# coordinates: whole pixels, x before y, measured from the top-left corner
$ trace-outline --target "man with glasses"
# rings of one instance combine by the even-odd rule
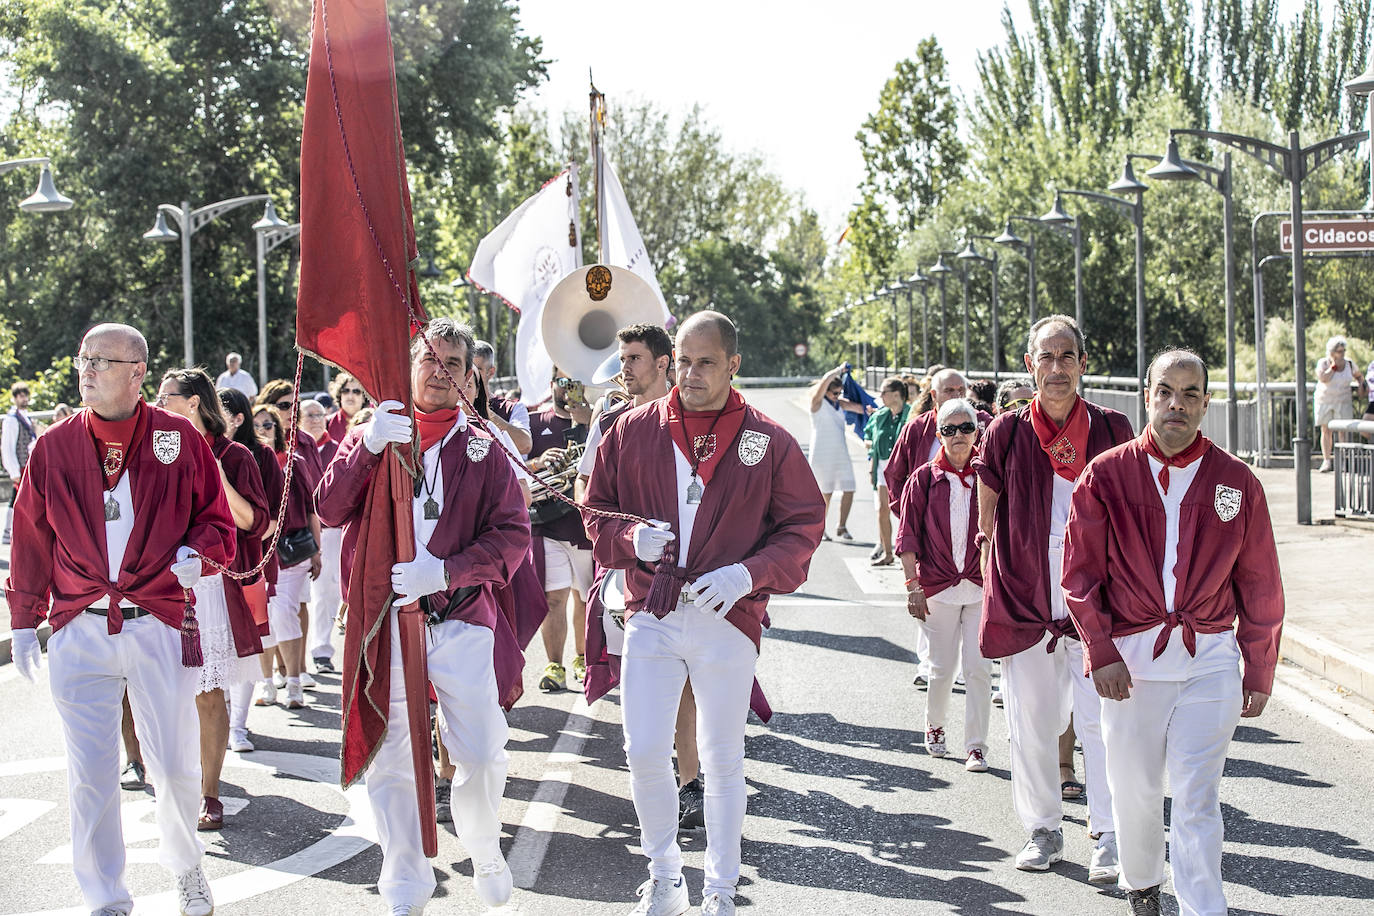
[[[1018,870],[1043,871],[1063,858],[1062,789],[1059,783],[1059,737],[1069,724],[1070,713],[1083,746],[1089,809],[1089,831],[1094,844],[1088,879],[1096,884],[1115,881],[1118,873],[1116,843],[1100,726],[1100,706],[1091,682],[1083,676],[1083,654],[1061,587],[1064,531],[1074,484],[1093,457],[1133,437],[1130,421],[1121,413],[1089,403],[1078,395],[1078,382],[1086,367],[1083,336],[1074,319],[1055,314],[1037,321],[1030,329],[1025,364],[1035,380],[1036,394],[1028,406],[1000,414],[989,426],[974,464],[979,476],[979,515],[985,595],[979,645],[985,658],[1002,658],[1002,687],[1010,732],[1013,805],[1030,837],[1014,862]]]
[[[47,617],[54,631],[48,647],[51,691],[63,726],[67,754],[74,870],[87,907],[106,916],[129,914],[133,902],[124,878],[125,857],[118,788],[121,703],[127,688],[151,779],[157,788],[156,814],[160,837],[159,862],[173,874],[180,910],[186,916],[206,916],[214,910],[210,890],[200,864],[203,848],[195,835],[201,792],[199,725],[195,705],[199,635],[185,595],[201,577],[202,558],[228,565],[235,551],[235,529],[214,456],[205,439],[188,420],[144,403],[140,392],[147,370],[147,344],[139,331],[126,325],[102,324],[87,332],[75,361],[84,412],[46,433],[35,444],[16,505],[15,542],[6,589],[13,631],[13,656],[20,675],[35,681],[42,661],[35,628]]]

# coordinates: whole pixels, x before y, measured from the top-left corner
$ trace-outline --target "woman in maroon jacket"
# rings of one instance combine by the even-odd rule
[[[933,460],[919,467],[907,482],[901,496],[900,527],[896,545],[906,577],[909,614],[924,622],[929,637],[931,671],[927,700],[925,747],[932,757],[946,756],[945,725],[955,676],[961,657],[966,687],[964,726],[965,768],[971,772],[986,772],[986,739],[991,707],[991,668],[977,645],[983,593],[979,549],[974,539],[978,531],[978,507],[973,488],[976,473],[972,465],[980,422],[975,408],[966,399],[956,398],[942,404],[936,418],[936,431],[942,446]]]
[[[220,388],[217,393],[225,416],[227,437],[247,449],[254,460],[267,508],[267,522],[260,536],[254,537],[240,530],[238,550],[233,568],[239,572],[257,567],[262,559],[265,543],[269,542],[275,531],[285,478],[273,452],[258,442],[253,430],[251,401],[241,392],[231,388]],[[247,713],[251,705],[255,679],[231,687],[229,749],[241,753],[255,750],[246,726]],[[265,588],[263,599],[275,588],[277,567],[273,556],[257,578],[242,581],[226,580],[226,595],[231,604],[237,602],[247,609],[249,604],[246,590],[260,581]],[[259,637],[267,636],[269,631],[265,618],[255,615],[254,622]],[[265,612],[265,608],[259,608],[259,615]]]
[[[247,604],[227,598],[232,587],[221,573],[203,576],[194,587],[204,662],[200,673],[196,703],[200,724],[202,798],[198,830],[216,830],[224,826],[223,806],[217,795],[229,732],[229,719],[224,695],[237,684],[252,681],[252,659],[261,652],[261,641]],[[211,379],[202,369],[172,369],[164,375],[156,401],[160,407],[186,417],[206,439],[214,455],[237,534],[234,568],[242,565],[237,549],[247,536],[258,539],[268,522],[268,506],[251,453],[225,437],[226,425]]]

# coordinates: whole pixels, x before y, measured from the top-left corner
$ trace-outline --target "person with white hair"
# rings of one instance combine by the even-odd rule
[[[987,772],[986,739],[991,710],[991,663],[981,655],[978,640],[983,598],[978,506],[973,496],[977,473],[972,464],[979,432],[977,409],[965,398],[947,400],[938,410],[935,427],[941,446],[933,460],[922,465],[908,480],[901,498],[901,521],[896,545],[906,579],[909,615],[926,622],[931,668],[927,698],[925,745],[930,757],[946,757],[945,725],[956,672],[962,659],[965,682],[964,746],[965,768],[971,772]]]
[[[242,392],[251,400],[257,396],[259,389],[251,374],[241,369],[242,355],[236,352],[231,352],[226,355],[226,363],[227,371],[220,374],[216,380],[216,387],[228,387],[236,389]]]
[[[1363,397],[1368,394],[1365,379],[1356,377],[1353,364],[1346,358],[1347,342],[1343,336],[1333,336],[1327,343],[1326,349],[1327,355],[1319,360],[1316,367],[1317,382],[1314,395],[1314,423],[1321,431],[1322,462],[1320,472],[1332,472],[1333,435],[1329,425],[1331,420],[1352,419],[1354,414],[1351,387],[1357,381]]]

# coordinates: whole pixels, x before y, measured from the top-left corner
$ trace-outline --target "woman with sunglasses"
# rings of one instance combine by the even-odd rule
[[[870,558],[872,566],[888,566],[894,563],[890,501],[885,476],[885,470],[897,437],[911,412],[907,397],[907,388],[903,379],[893,376],[883,381],[880,394],[883,406],[869,417],[864,429],[864,439],[870,443],[870,478],[875,490],[875,507],[878,514],[879,542]]]
[[[964,747],[966,771],[986,772],[987,732],[991,709],[991,667],[980,651],[978,639],[983,593],[978,534],[978,504],[974,496],[975,471],[972,465],[979,433],[978,411],[963,397],[942,403],[935,420],[940,447],[934,459],[918,468],[909,479],[901,496],[901,521],[896,546],[903,567],[908,593],[908,613],[924,622],[929,641],[930,676],[927,697],[925,745],[930,757],[947,756],[945,729],[955,674],[961,660],[965,684]]]
[[[1030,404],[1034,396],[1034,389],[1032,380],[1024,376],[1010,378],[1002,382],[997,390],[994,410],[996,414],[1017,410]]]
[[[236,685],[253,681],[252,657],[261,654],[261,639],[246,603],[229,600],[223,574],[203,575],[193,587],[204,662],[200,670],[196,699],[200,728],[202,800],[197,829],[214,831],[224,826],[224,812],[219,797],[220,780],[230,727],[226,695]],[[170,369],[162,378],[156,405],[188,419],[207,441],[213,453],[237,533],[237,545],[260,537],[268,525],[269,509],[252,454],[226,437],[226,423],[209,375],[198,369]]]
[[[367,397],[360,384],[351,374],[341,372],[330,382],[329,391],[338,409],[328,420],[328,435],[337,443],[343,441],[355,415],[367,405]]]
[[[314,510],[313,492],[318,480],[299,448],[293,459],[282,538],[297,537],[302,529],[309,529],[317,548],[309,558],[287,566],[280,565],[281,545],[279,541],[277,555],[277,580],[268,604],[270,636],[264,639],[264,650],[275,646],[286,670],[285,681],[288,709],[300,709],[306,707],[300,675],[303,669],[304,637],[300,609],[302,603],[308,596],[309,582],[320,574],[321,560],[318,548],[322,534]],[[253,421],[256,434],[263,445],[271,448],[284,473],[289,456],[281,414],[273,405],[260,405],[255,408]],[[276,687],[272,679],[272,655],[265,650],[262,657],[262,673],[256,705],[272,705],[276,700]]]
[[[253,408],[247,396],[238,389],[222,387],[217,392],[225,417],[226,436],[247,449],[253,456],[268,509],[268,520],[260,538],[241,538],[233,569],[242,571],[256,567],[262,560],[264,548],[274,534],[284,489],[284,476],[272,449],[263,445],[257,438],[252,420]],[[231,687],[229,750],[241,753],[255,750],[246,726],[247,715],[252,703],[257,677],[256,670],[250,680]],[[266,587],[264,597],[275,589],[277,569],[274,557],[266,564],[260,575]],[[249,601],[243,587],[253,584],[254,579],[238,583],[227,579],[226,593],[232,602],[237,593],[246,606]],[[260,639],[269,637],[270,631],[266,620],[257,615],[255,622]]]

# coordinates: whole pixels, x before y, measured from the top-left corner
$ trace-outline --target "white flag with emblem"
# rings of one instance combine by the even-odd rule
[[[604,256],[608,265],[627,268],[645,280],[656,294],[662,313],[662,322],[666,327],[671,325],[672,319],[641,235],[632,214],[623,188],[608,158],[604,163],[605,191],[606,250]]]
[[[516,337],[515,370],[525,404],[536,404],[548,394],[553,365],[543,341],[540,326],[545,295],[563,277],[582,265],[576,165],[570,165],[514,210],[480,242],[466,276],[481,291],[496,295],[521,314]]]

